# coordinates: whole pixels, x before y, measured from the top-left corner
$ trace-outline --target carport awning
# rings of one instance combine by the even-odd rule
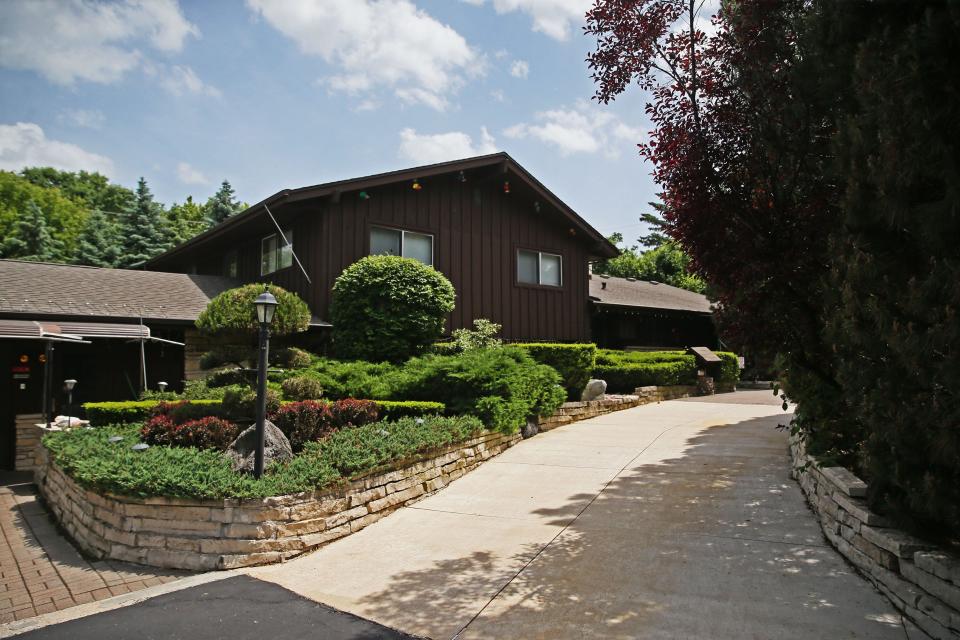
[[[152,337],[148,326],[136,324],[78,322],[53,322],[30,320],[0,320],[0,339],[50,340],[64,342],[85,342],[84,338],[103,338],[173,342]]]

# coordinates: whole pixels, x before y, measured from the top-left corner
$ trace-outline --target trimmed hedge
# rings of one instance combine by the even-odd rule
[[[722,360],[719,373],[716,378],[715,382],[719,385],[735,385],[740,380],[740,369],[738,359],[736,354],[731,352],[715,352]]]
[[[142,422],[148,418],[154,410],[163,401],[153,400],[143,400],[141,401],[92,402],[82,404],[86,416],[93,426],[102,426],[110,424],[118,424]],[[215,411],[219,408],[220,400],[188,400],[189,404],[208,405]]]
[[[403,418],[416,418],[443,414],[447,408],[443,402],[421,401],[399,401],[377,400],[376,402],[381,420],[395,420]]]
[[[560,374],[569,400],[579,400],[583,391],[592,374],[595,364],[597,349],[595,344],[530,343],[520,343],[512,345],[523,349],[540,364],[551,366]]]
[[[632,393],[637,387],[650,386],[692,385],[696,383],[696,366],[692,355],[688,361],[657,363],[626,363],[615,365],[601,365],[594,368],[594,377],[607,381],[607,391],[615,393]]]

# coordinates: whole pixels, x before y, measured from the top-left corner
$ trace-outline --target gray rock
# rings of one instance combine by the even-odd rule
[[[587,384],[582,394],[581,399],[583,401],[603,400],[605,393],[608,384],[603,380],[597,379],[591,379]]]
[[[529,438],[539,433],[539,425],[536,419],[531,418],[527,420],[526,424],[521,428],[521,435],[523,439]]]
[[[256,425],[251,425],[238,436],[230,445],[225,453],[231,460],[234,471],[239,471],[252,473],[254,469],[256,445]],[[273,462],[289,460],[293,458],[293,452],[289,441],[282,431],[271,422],[266,419],[265,427],[264,469],[268,468]]]

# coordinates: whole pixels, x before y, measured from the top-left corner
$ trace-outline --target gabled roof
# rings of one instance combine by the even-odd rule
[[[706,296],[683,289],[656,282],[593,274],[589,278],[589,295],[595,305],[626,307],[634,307],[703,313],[708,314],[712,312],[710,303]]]
[[[348,191],[359,191],[385,185],[462,171],[500,165],[505,173],[511,173],[520,179],[548,204],[554,207],[574,226],[595,243],[595,256],[603,258],[615,257],[620,252],[609,241],[504,151],[493,154],[434,164],[292,189],[285,189],[253,205],[237,215],[154,258],[146,263],[148,268],[153,264],[220,235],[236,226],[257,216],[265,215],[266,207],[270,207],[273,212],[279,205],[327,196],[335,196]]]
[[[240,285],[237,281],[226,277],[103,268],[0,259],[0,315],[7,317],[93,317],[193,322],[211,299],[222,291]]]

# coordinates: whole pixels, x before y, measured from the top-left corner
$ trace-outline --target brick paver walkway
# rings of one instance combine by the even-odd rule
[[[0,594],[0,624],[59,610],[80,604],[101,600],[178,579],[188,573],[180,571],[169,571],[110,561],[95,561],[84,558],[58,531],[37,497],[35,487],[28,483],[0,486]]]

